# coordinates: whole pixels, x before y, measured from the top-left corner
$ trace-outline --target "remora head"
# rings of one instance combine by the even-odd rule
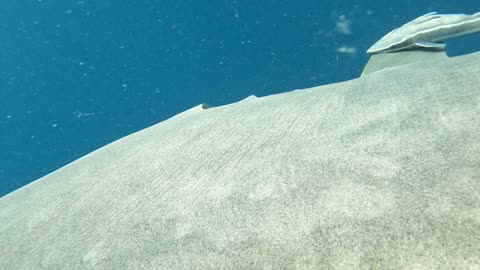
[[[404,50],[413,47],[415,47],[415,43],[412,39],[416,32],[419,31],[419,25],[426,22],[441,17],[436,12],[432,12],[421,16],[405,24],[400,27],[395,29],[387,34],[379,40],[367,50],[367,53],[381,53],[392,52],[400,50]]]
[[[367,53],[373,54],[382,52],[383,53],[388,52],[392,52],[398,50],[407,49],[405,48],[409,46],[408,43],[408,36],[406,36],[401,33],[396,33],[399,29],[398,27],[387,34],[370,47],[367,51]]]

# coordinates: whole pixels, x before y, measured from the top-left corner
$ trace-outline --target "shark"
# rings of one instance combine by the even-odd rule
[[[438,14],[435,12],[431,12],[417,18],[390,32],[380,39],[367,50],[367,53],[374,54],[387,53],[414,49],[445,50],[445,40],[460,36],[467,35],[480,32],[480,12],[471,15],[461,14]]]

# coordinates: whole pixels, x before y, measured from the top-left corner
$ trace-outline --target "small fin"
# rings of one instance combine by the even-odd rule
[[[406,24],[418,24],[423,23],[430,20],[437,18],[438,18],[442,15],[437,15],[437,12],[432,12],[425,14],[413,20]]]
[[[416,45],[419,47],[430,48],[445,48],[445,43],[439,43],[427,41],[416,41],[415,44]]]
[[[422,20],[422,19],[430,16],[435,15],[438,13],[436,12],[429,12],[429,13],[422,15],[413,20],[413,21]]]

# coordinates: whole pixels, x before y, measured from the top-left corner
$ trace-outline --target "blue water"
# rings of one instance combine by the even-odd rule
[[[49,0],[26,1],[20,0],[3,0],[0,9],[0,197],[45,175],[100,147],[126,135],[162,121],[180,112],[204,102],[214,106],[235,102],[250,95],[262,96],[352,79],[359,75],[368,58],[365,50],[386,33],[418,16],[431,11],[442,13],[474,13],[480,11],[477,1],[466,0],[458,1],[382,1],[374,0],[328,1],[308,0],[286,1],[275,0],[252,1],[212,0],[208,1],[180,0],[137,1]],[[451,56],[480,50],[480,34],[448,41],[447,51]]]

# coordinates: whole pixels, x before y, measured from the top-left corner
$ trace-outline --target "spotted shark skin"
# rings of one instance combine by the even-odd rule
[[[480,32],[480,12],[471,15],[461,14],[437,14],[435,11],[421,16],[388,33],[368,49],[366,53],[374,54],[394,52],[419,48],[438,50],[443,50],[445,46],[444,41],[451,38]]]

